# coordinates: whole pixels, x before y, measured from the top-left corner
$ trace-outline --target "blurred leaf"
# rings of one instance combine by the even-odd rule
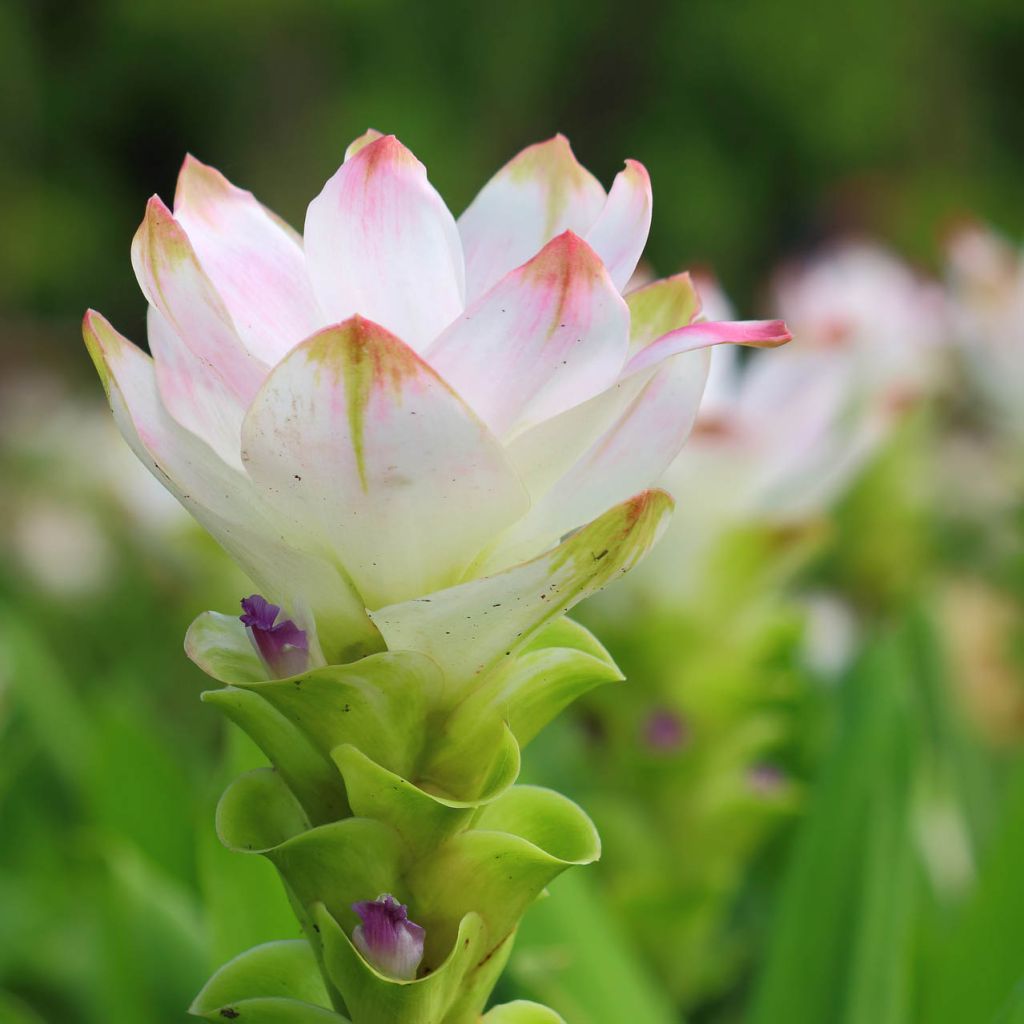
[[[917,862],[915,841],[911,833],[912,815],[909,767],[912,745],[903,737],[895,737],[884,770],[876,778],[868,809],[868,827],[864,836],[860,902],[857,913],[843,1018],[849,1024],[905,1024],[910,1017],[915,912],[917,908]]]
[[[290,939],[298,935],[300,928],[275,870],[267,859],[242,854],[226,849],[217,838],[214,827],[215,810],[221,788],[239,774],[265,764],[267,759],[240,729],[228,724],[225,729],[226,751],[224,762],[195,828],[197,842],[202,903],[206,912],[210,937],[210,958],[208,969],[213,970],[252,947],[275,940]]]
[[[1021,866],[1024,862],[1024,766],[1020,766],[1000,814],[1001,828],[981,867],[976,890],[961,915],[948,930],[948,940],[928,974],[924,987],[927,1024],[961,1024],[969,1020],[987,1021],[997,1016],[1010,999],[1007,1022],[1024,1019],[1024,1001],[1021,997],[1021,987],[1024,983],[1024,887],[1021,883]]]
[[[581,871],[571,871],[551,885],[551,895],[538,901],[527,913],[521,925],[510,966],[514,978],[530,994],[553,1008],[574,1024],[622,1024],[628,1020],[650,1024],[678,1024],[680,1016],[663,995],[599,898],[591,880]]]
[[[840,735],[824,767],[796,841],[778,905],[766,962],[759,977],[753,1003],[752,1024],[820,1024],[825,1020],[866,1021],[904,1021],[907,921],[912,909],[911,851],[907,820],[908,797],[907,744],[914,742],[906,727],[906,662],[897,640],[890,636],[875,641],[843,685]]]
[[[112,844],[101,850],[110,869],[107,884],[99,891],[102,927],[99,969],[99,1009],[108,1024],[134,1024],[151,1016],[161,1020],[178,1020],[204,976],[206,964],[205,938],[196,903],[191,893],[165,876],[131,847]]]
[[[24,1003],[7,993],[0,991],[0,1020],[7,1024],[45,1024],[44,1019]]]
[[[1024,983],[1018,985],[1005,1007],[996,1016],[990,1024],[1024,1024]]]
[[[10,606],[0,606],[0,671],[9,681],[16,705],[23,711],[39,744],[43,748],[71,791],[81,795],[83,783],[82,766],[91,763],[95,740],[89,715],[58,661],[49,654],[45,639]]]

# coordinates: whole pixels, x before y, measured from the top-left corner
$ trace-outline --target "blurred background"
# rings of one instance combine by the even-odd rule
[[[456,214],[519,148],[560,131],[607,186],[627,155],[643,161],[653,177],[656,210],[646,260],[653,275],[694,268],[709,314],[787,317],[797,339],[786,351],[737,360],[717,356],[702,419],[668,483],[681,503],[675,527],[644,569],[581,613],[619,660],[630,681],[595,694],[539,739],[526,758],[527,778],[569,791],[598,821],[607,849],[600,867],[563,878],[529,916],[500,995],[548,1000],[572,1023],[1005,1024],[1024,1020],[1024,613],[1024,294],[1021,101],[1024,97],[1024,7],[1016,0],[863,0],[855,4],[571,0],[507,4],[284,0],[4,0],[0,8],[0,1022],[62,1024],[174,1023],[212,968],[251,944],[297,931],[268,866],[219,849],[211,821],[222,785],[259,755],[197,700],[205,680],[181,653],[185,627],[202,609],[231,610],[247,584],[130,456],[115,432],[79,335],[82,311],[96,305],[129,337],[144,342],[145,305],[129,265],[129,243],[153,191],[169,201],[186,151],[215,166],[296,225],[353,138],[369,126],[396,134],[419,155]]]

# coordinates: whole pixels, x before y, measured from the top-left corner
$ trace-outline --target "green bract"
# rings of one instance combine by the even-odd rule
[[[228,685],[203,695],[246,731],[267,755],[271,765],[239,776],[222,796],[217,813],[218,834],[231,850],[264,856],[276,866],[308,939],[257,947],[221,968],[195,1001],[191,1012],[207,1019],[283,1024],[350,1019],[361,1024],[466,1024],[477,1021],[509,953],[519,918],[552,879],[570,866],[592,863],[600,854],[600,840],[589,818],[573,802],[548,789],[517,784],[521,748],[570,701],[595,685],[622,679],[607,653],[583,627],[561,617],[540,628],[523,647],[478,675],[472,688],[454,687],[431,658],[414,651],[389,651],[282,680],[264,680],[256,654],[230,642],[231,633],[208,612],[189,631],[189,653]],[[392,892],[426,931],[424,960],[415,981],[396,981],[378,972],[353,945],[351,936],[358,921],[352,903]],[[532,1004],[516,1003],[490,1011],[491,1024],[558,1022],[557,1014]]]

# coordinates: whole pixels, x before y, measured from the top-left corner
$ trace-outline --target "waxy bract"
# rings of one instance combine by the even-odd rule
[[[173,212],[154,196],[133,245],[133,263],[149,308],[149,357],[91,311],[84,332],[123,433],[141,459],[237,560],[261,591],[308,635],[312,664],[337,663],[410,641],[409,623],[424,596],[488,576],[487,600],[516,607],[535,602],[521,633],[548,617],[537,595],[524,596],[516,565],[549,553],[572,531],[652,485],[680,448],[693,422],[706,373],[706,347],[723,341],[772,346],[789,339],[781,322],[699,323],[699,300],[686,274],[622,295],[645,244],[651,216],[650,180],[641,164],[629,161],[608,192],[578,164],[562,136],[526,149],[495,176],[457,222],[427,180],[425,169],[397,139],[370,131],[349,148],[345,162],[310,205],[303,238],[216,171],[188,157],[181,172]],[[601,553],[601,571],[633,561],[652,541],[665,504],[655,501]],[[574,562],[572,603],[589,593],[597,563],[567,548],[541,568]],[[432,614],[429,628],[436,643],[451,624]]]

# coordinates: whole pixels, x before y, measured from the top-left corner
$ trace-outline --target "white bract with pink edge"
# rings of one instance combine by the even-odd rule
[[[782,322],[699,323],[690,278],[681,274],[622,296],[647,240],[652,204],[648,172],[630,160],[607,194],[560,136],[524,150],[491,180],[457,221],[429,183],[423,165],[396,138],[369,131],[349,147],[344,163],[310,205],[301,237],[247,193],[192,157],[183,165],[172,211],[154,196],[132,246],[133,264],[149,306],[149,357],[90,310],[84,330],[122,432],[136,453],[268,595],[308,632],[312,664],[343,661],[384,647],[426,649],[454,672],[468,662],[444,636],[460,635],[456,620],[473,619],[475,641],[510,646],[636,561],[653,542],[672,502],[650,488],[681,447],[695,417],[707,371],[707,347],[722,342],[774,346],[789,338]],[[574,530],[616,509],[601,550],[584,559],[572,549]],[[245,635],[241,624],[225,615],[210,628]],[[484,606],[503,610],[484,621]]]

